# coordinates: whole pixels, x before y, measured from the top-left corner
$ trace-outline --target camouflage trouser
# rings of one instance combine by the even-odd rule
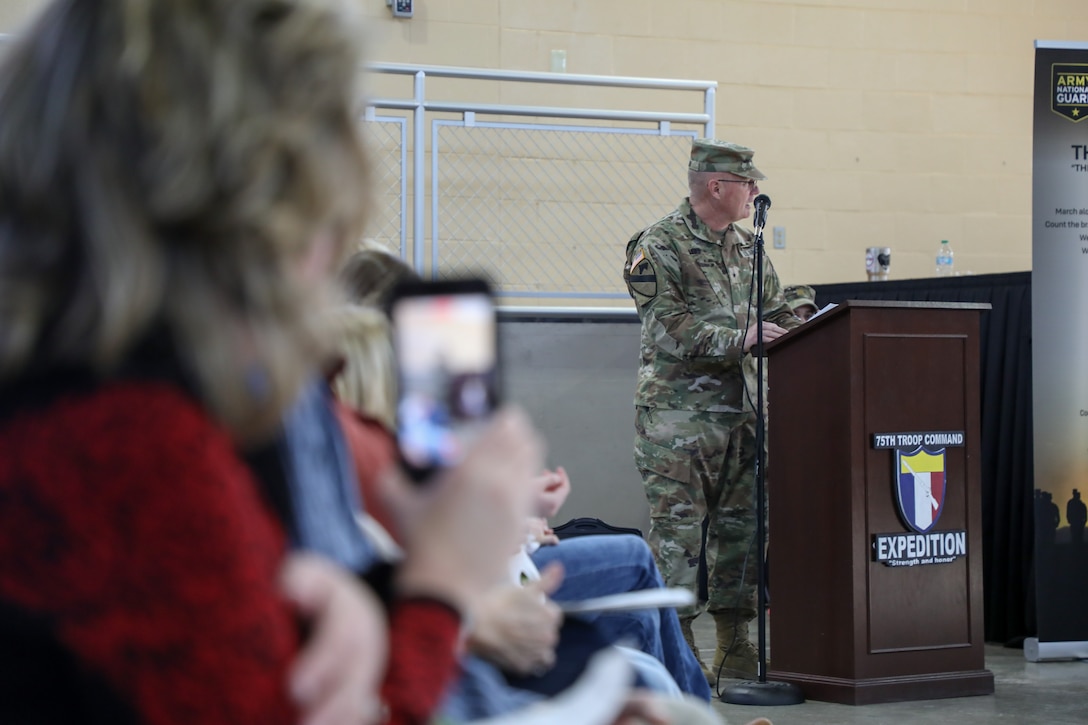
[[[754,500],[755,466],[755,418],[749,413],[714,413],[637,407],[636,418],[635,459],[643,480],[650,507],[651,525],[648,538],[666,585],[687,588],[698,594],[697,574],[700,554],[705,548],[708,579],[708,603],[680,613],[687,617],[703,610],[736,609],[755,617],[757,585]],[[703,517],[709,518],[704,542],[702,528]]]

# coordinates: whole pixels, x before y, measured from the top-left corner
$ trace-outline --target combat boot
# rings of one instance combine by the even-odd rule
[[[695,643],[692,624],[695,617],[681,617],[679,620],[683,636],[689,647],[692,651],[708,683],[713,687],[714,681],[714,676],[708,667],[701,658],[700,651]]]
[[[717,643],[714,657],[713,672],[716,676],[719,670],[724,677],[752,679],[758,676],[758,649],[749,639],[749,622],[745,615],[734,610],[717,610],[712,613],[716,625]]]

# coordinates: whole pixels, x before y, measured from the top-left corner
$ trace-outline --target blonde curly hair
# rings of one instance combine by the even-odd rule
[[[32,371],[76,364],[108,377],[153,330],[166,330],[185,369],[211,413],[243,439],[268,430],[276,423],[323,351],[314,321],[325,287],[306,282],[298,272],[315,238],[333,239],[336,262],[361,233],[367,205],[367,166],[358,134],[355,93],[361,24],[352,0],[57,0],[5,50],[0,65],[0,383],[9,383]]]
[[[396,409],[397,375],[389,322],[384,312],[378,309],[351,304],[347,304],[330,311],[328,322],[330,329],[335,335],[336,345],[341,356],[342,366],[332,381],[333,391],[339,400],[355,410],[381,421],[390,431],[396,430]]]

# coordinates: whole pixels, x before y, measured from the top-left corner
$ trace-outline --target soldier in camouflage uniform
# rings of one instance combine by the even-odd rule
[[[750,215],[762,173],[753,165],[751,149],[714,139],[694,140],[688,172],[689,195],[675,211],[630,238],[624,277],[641,318],[641,362],[637,381],[635,456],[650,506],[651,526],[648,537],[667,585],[697,590],[699,556],[705,552],[708,576],[708,602],[679,613],[686,637],[698,656],[691,634],[691,621],[705,609],[715,617],[718,639],[714,670],[703,667],[712,683],[723,666],[731,676],[754,676],[757,668],[757,654],[747,635],[747,623],[756,616],[754,478],[755,449],[754,380],[750,352],[761,326],[765,343],[801,324],[787,304],[772,264],[764,257],[764,321],[755,321],[754,246],[752,232],[735,224]]]
[[[818,310],[815,300],[815,290],[809,285],[804,284],[787,286],[784,290],[784,295],[787,303],[798,317],[803,321],[807,321],[813,317]]]

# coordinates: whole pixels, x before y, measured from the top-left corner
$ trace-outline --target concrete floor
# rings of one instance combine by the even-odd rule
[[[987,723],[1045,723],[1049,725],[1085,725],[1088,721],[1088,662],[1030,663],[1024,659],[1022,650],[986,645],[986,667],[995,675],[995,695],[987,696],[856,706],[810,701],[797,705],[774,707],[760,707],[726,704],[714,699],[713,708],[731,725],[742,725],[757,717],[766,717],[776,725],[916,724],[921,725],[939,724],[972,725]],[[713,620],[705,614],[695,621],[693,628],[704,661],[712,662],[714,642]],[[738,681],[722,679],[721,687],[725,687]]]

